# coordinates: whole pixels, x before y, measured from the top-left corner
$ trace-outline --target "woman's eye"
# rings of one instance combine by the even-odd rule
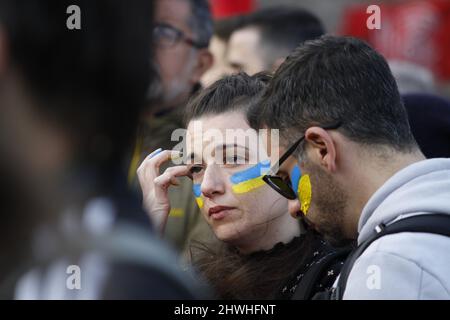
[[[239,155],[236,155],[226,158],[226,160],[225,164],[245,164],[245,159],[241,157],[237,156]]]
[[[192,166],[189,170],[191,174],[198,173],[202,171],[203,167],[199,166]]]

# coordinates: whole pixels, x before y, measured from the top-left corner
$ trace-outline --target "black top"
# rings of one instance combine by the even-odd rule
[[[336,255],[338,251],[325,241],[318,233],[311,229],[307,229],[307,231],[286,244],[279,242],[271,249],[267,251],[259,251],[251,254],[248,259],[254,259],[260,256],[266,256],[265,262],[269,263],[282,260],[289,268],[284,267],[284,270],[273,270],[273,272],[284,272],[283,279],[280,283],[279,289],[272,295],[259,298],[284,299],[292,299],[296,291],[300,285],[307,285],[302,281],[307,271],[313,268],[320,270],[313,287],[310,297],[314,296],[317,293],[330,289],[333,285],[344,263],[347,254]]]
[[[300,264],[297,268],[293,276],[289,277],[282,287],[276,299],[291,299],[301,283],[306,272],[311,268],[318,264],[322,263],[336,252],[330,245],[318,236],[314,236],[314,241],[311,245],[315,248],[309,253],[307,257],[303,257],[303,260],[308,262]],[[323,270],[318,278],[318,281],[315,283],[312,295],[322,291],[331,289],[344,263],[344,258],[340,258],[331,263],[328,267]],[[295,240],[294,243],[299,240]]]
[[[308,270],[319,270],[318,275],[314,280],[307,283],[313,286],[312,292],[308,299],[318,292],[323,291],[332,286],[342,266],[345,255],[335,259],[328,259],[336,255],[337,251],[324,241],[321,236],[314,231],[310,229],[304,233],[294,238],[288,243],[277,243],[272,249],[258,251],[247,255],[239,253],[236,248],[229,246],[216,250],[209,248],[194,263],[216,291],[218,296],[223,299],[291,299],[300,285],[308,282],[302,281],[303,277]]]

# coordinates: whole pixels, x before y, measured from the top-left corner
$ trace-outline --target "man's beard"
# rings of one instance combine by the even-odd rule
[[[156,75],[156,80],[152,82],[147,92],[147,99],[155,112],[161,111],[161,109],[170,109],[174,107],[178,107],[178,105],[187,103],[189,96],[192,92],[192,86],[188,80],[194,69],[196,58],[194,49],[190,54],[188,61],[184,66],[180,73],[165,85],[163,83],[161,76],[161,70],[159,65],[154,61],[152,67]]]
[[[348,244],[349,240],[345,235],[344,230],[345,209],[347,204],[348,196],[343,187],[318,165],[308,161],[304,163],[305,172],[310,175],[312,191],[311,205],[309,212],[306,216],[306,220],[312,217],[311,221],[316,229],[331,245],[339,247]]]
[[[155,112],[168,108],[175,107],[180,103],[180,101],[186,102],[187,98],[185,99],[186,93],[190,93],[191,89],[188,83],[185,79],[180,78],[176,78],[171,81],[168,85],[168,87],[164,87],[161,79],[159,74],[156,82],[155,80],[150,86],[147,92],[147,99],[150,104]]]

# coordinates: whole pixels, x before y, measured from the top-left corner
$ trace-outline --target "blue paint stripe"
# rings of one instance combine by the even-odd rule
[[[200,197],[201,195],[201,185],[199,184],[193,184],[193,192],[195,196],[196,197]]]
[[[292,170],[290,175],[291,179],[292,188],[297,194],[298,190],[299,180],[300,180],[301,174],[300,168],[296,165]]]
[[[262,175],[270,169],[270,160],[266,160],[259,163],[252,167],[237,173],[231,176],[230,179],[233,184],[237,184],[242,182],[245,181],[256,178]]]
[[[162,148],[158,148],[158,149],[149,154],[148,157],[150,159],[154,157],[163,151],[163,149]]]

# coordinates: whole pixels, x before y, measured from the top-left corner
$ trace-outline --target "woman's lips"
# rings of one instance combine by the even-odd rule
[[[217,220],[223,219],[225,216],[229,214],[230,210],[236,209],[234,207],[222,206],[216,206],[214,207],[213,207],[208,210],[208,214],[212,219]]]

